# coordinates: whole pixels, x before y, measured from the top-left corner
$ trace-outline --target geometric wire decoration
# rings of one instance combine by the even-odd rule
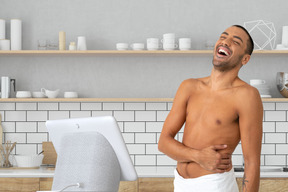
[[[255,50],[272,49],[274,48],[276,39],[276,31],[273,23],[268,21],[259,20],[255,20],[255,21],[244,22],[244,26],[250,34],[253,40],[255,46]]]

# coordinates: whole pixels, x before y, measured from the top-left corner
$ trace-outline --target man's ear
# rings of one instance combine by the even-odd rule
[[[251,55],[247,54],[246,53],[243,57],[241,63],[242,61],[242,65],[243,65],[247,64],[250,59]]]

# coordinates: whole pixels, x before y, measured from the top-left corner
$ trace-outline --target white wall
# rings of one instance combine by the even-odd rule
[[[271,21],[275,24],[277,35],[277,43],[281,43],[282,25],[288,25],[287,16],[288,1],[284,0],[273,1],[269,0],[233,0],[206,1],[200,0],[183,0],[179,1],[169,0],[90,0],[27,0],[23,1],[15,0],[2,0],[0,8],[0,18],[7,20],[7,38],[9,38],[10,18],[20,18],[23,22],[23,49],[37,49],[37,39],[48,39],[57,40],[59,30],[65,30],[67,35],[67,42],[75,41],[78,35],[85,35],[87,39],[88,49],[115,49],[116,42],[144,42],[147,37],[160,37],[167,32],[175,32],[178,37],[192,37],[193,49],[205,49],[206,41],[215,42],[221,32],[231,25],[236,24],[242,24],[246,21],[261,19]],[[0,76],[6,75],[17,79],[17,89],[34,91],[44,87],[50,89],[61,88],[61,93],[71,90],[78,91],[81,97],[173,97],[179,85],[185,79],[210,75],[212,55],[200,56],[112,56],[107,57],[101,56],[16,56],[0,56]],[[277,71],[288,71],[287,56],[276,55],[272,56],[253,55],[249,64],[241,69],[240,77],[247,81],[253,78],[264,78],[271,87],[273,97],[281,97],[276,88],[275,81]]]

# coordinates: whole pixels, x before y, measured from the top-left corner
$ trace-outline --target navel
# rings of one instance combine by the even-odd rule
[[[217,118],[216,123],[217,125],[221,125],[221,121],[218,119]]]

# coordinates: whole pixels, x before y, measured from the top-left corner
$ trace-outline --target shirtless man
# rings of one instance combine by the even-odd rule
[[[263,109],[261,99],[258,90],[243,81],[238,77],[238,73],[241,67],[247,64],[253,51],[253,42],[248,32],[242,26],[234,25],[225,30],[215,44],[213,60],[213,68],[210,76],[204,78],[183,80],[175,96],[172,108],[164,124],[158,146],[159,150],[178,162],[175,172],[174,189],[175,192],[193,191],[202,192],[231,192],[238,191],[231,160],[231,155],[241,139],[241,142],[245,165],[245,169],[242,189],[246,192],[258,192],[260,172],[260,159],[262,135],[262,125]],[[174,139],[175,136],[185,122],[185,126],[182,143]]]

